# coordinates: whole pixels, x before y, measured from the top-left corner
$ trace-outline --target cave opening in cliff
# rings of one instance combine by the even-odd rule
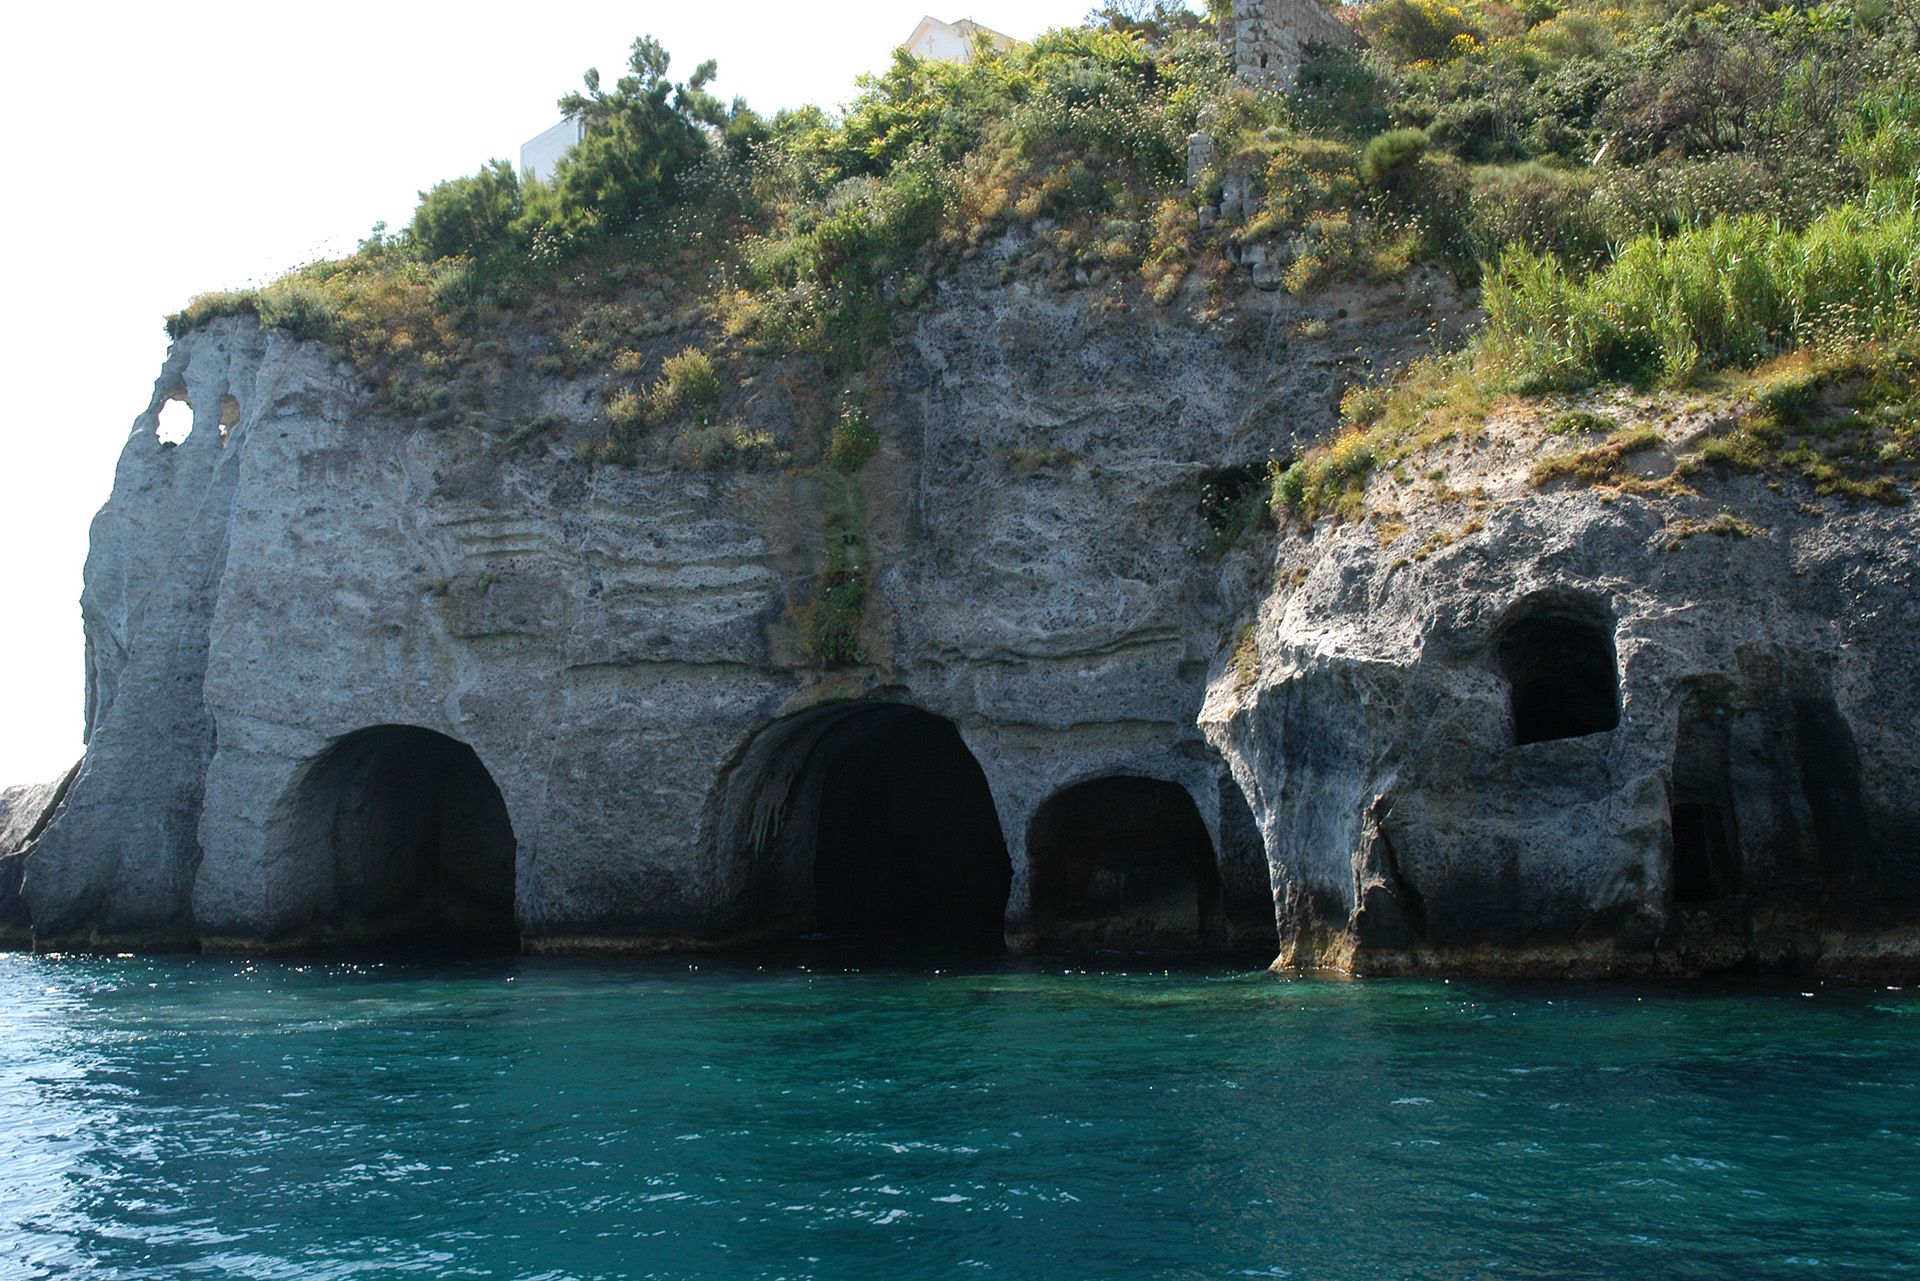
[[[383,725],[352,733],[337,741],[304,775],[296,801],[296,843],[330,864],[331,881],[316,898],[317,937],[346,944],[453,950],[513,950],[518,948],[514,909],[515,839],[504,799],[473,748],[444,735],[414,726]]]
[[[1108,776],[1066,788],[1040,806],[1028,828],[1028,850],[1032,872],[1032,929],[1042,946],[1140,951],[1192,951],[1218,945],[1221,935],[1219,877],[1211,838],[1191,795],[1178,784],[1138,776]]]
[[[952,722],[907,705],[859,702],[824,708],[781,721],[758,737],[732,786],[754,887],[751,928],[764,935],[810,937],[818,941],[997,949],[1003,946],[1011,864],[986,775]]]
[[[1618,663],[1610,629],[1589,618],[1559,614],[1535,614],[1513,623],[1502,633],[1498,647],[1499,664],[1509,683],[1514,740],[1517,745],[1610,732],[1619,722]]]

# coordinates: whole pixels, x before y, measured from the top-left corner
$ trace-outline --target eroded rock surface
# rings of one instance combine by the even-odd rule
[[[1098,293],[1038,294],[990,283],[954,284],[870,376],[878,454],[854,477],[821,468],[697,471],[650,456],[631,469],[581,462],[573,447],[596,430],[599,384],[502,372],[492,421],[437,429],[372,413],[353,377],[321,348],[229,320],[180,340],[124,450],[112,498],[97,518],[83,601],[88,645],[88,753],[62,809],[28,860],[24,890],[37,946],[264,948],[496,930],[503,917],[523,947],[549,949],[716,947],[837,929],[850,914],[884,932],[915,934],[937,899],[999,901],[996,929],[1014,943],[1273,949],[1272,885],[1246,804],[1197,726],[1208,665],[1261,569],[1243,549],[1221,560],[1199,510],[1201,483],[1231,468],[1257,477],[1275,445],[1324,433],[1362,360],[1396,361],[1425,342],[1433,298],[1382,295],[1344,310],[1258,294],[1223,320],[1136,307]],[[1136,865],[1075,871],[1080,913],[1116,904],[1115,925],[1036,919],[1030,825],[1056,794],[1101,778],[1175,789],[1147,805],[1169,836],[1129,854]],[[766,370],[724,407],[788,445],[819,434],[805,367]],[[176,447],[155,437],[158,407],[177,396],[194,406],[194,431]],[[508,429],[531,414],[558,414],[566,429],[522,443]],[[914,870],[907,847],[946,849],[938,877]],[[851,574],[865,595],[849,612],[831,590]]]
[[[1367,520],[1292,529],[1283,536],[1249,649],[1218,664],[1203,722],[1254,806],[1279,892],[1283,963],[1375,973],[1679,974],[1738,969],[1905,975],[1920,970],[1920,689],[1920,593],[1915,575],[1920,526],[1914,507],[1812,500],[1807,487],[1755,478],[1695,476],[1698,492],[1645,479],[1608,489],[1537,489],[1526,479],[1533,459],[1565,444],[1499,429],[1419,462],[1440,481],[1376,477]],[[1656,453],[1641,463],[1649,474],[1672,470]]]
[[[19,946],[31,940],[31,919],[20,891],[27,852],[52,820],[64,798],[78,765],[58,780],[47,784],[10,787],[0,790],[0,945]]]
[[[1420,350],[1439,297],[1431,290],[1301,303],[1256,291],[1223,315],[1132,307],[1115,291],[1040,293],[994,284],[986,264],[925,312],[866,377],[877,454],[853,476],[813,464],[838,400],[803,360],[759,368],[722,406],[800,466],[697,470],[662,438],[632,468],[584,463],[574,448],[597,433],[601,383],[488,370],[488,413],[444,428],[381,415],[323,349],[227,320],[177,343],[124,452],[86,572],[88,753],[62,796],[9,799],[0,898],[13,939],[44,947],[279,948],[434,940],[556,950],[712,948],[824,935],[1030,948],[1253,951],[1361,973],[1676,974],[1745,969],[1896,975],[1920,971],[1920,639],[1915,507],[1827,502],[1763,476],[1673,476],[1674,449],[1641,450],[1608,488],[1535,487],[1532,464],[1568,444],[1501,422],[1373,478],[1361,518],[1222,538],[1220,495],[1261,482],[1269,458],[1331,429],[1344,385]],[[194,405],[194,431],[176,447],[156,439],[157,409],[176,396]]]

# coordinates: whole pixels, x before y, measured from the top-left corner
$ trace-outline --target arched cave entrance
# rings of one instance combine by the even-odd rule
[[[772,725],[758,736],[728,782],[730,844],[748,868],[747,931],[765,937],[815,937],[835,941],[999,949],[1003,945],[1012,867],[986,776],[952,722],[908,705],[858,702],[813,710]]]
[[[1194,951],[1222,946],[1220,881],[1210,835],[1189,793],[1177,784],[1137,776],[1112,776],[1084,782],[1053,795],[1035,814],[1029,826],[1027,846],[1032,872],[1032,931],[1043,946],[1141,951]]]
[[[1498,662],[1509,683],[1515,745],[1583,736],[1610,731],[1619,723],[1619,685],[1616,654],[1611,628],[1590,617],[1567,613],[1539,612],[1521,618],[1504,628],[1497,645]]]
[[[514,892],[516,842],[503,796],[472,748],[442,734],[412,726],[383,724],[341,737],[308,767],[296,788],[288,844],[317,860],[320,883],[311,929],[316,939],[346,944],[512,950],[517,948]]]

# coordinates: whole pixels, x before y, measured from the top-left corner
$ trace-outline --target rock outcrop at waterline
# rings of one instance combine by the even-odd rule
[[[1920,599],[1915,508],[1811,500],[1811,490],[1755,477],[1694,477],[1699,490],[1662,482],[1675,460],[1664,451],[1641,455],[1643,475],[1611,490],[1537,490],[1529,474],[1542,451],[1567,452],[1566,441],[1498,421],[1486,435],[1425,457],[1443,483],[1376,478],[1370,520],[1289,531],[1279,540],[1275,584],[1238,666],[1220,665],[1202,721],[1252,801],[1274,871],[1284,963],[1370,973],[1687,974],[1740,969],[1907,975],[1920,969]],[[1676,444],[1699,424],[1666,427]]]
[[[56,814],[77,769],[77,765],[54,783],[11,787],[0,790],[0,945],[23,945],[31,942],[31,919],[21,893],[26,854]]]
[[[719,948],[825,934],[1043,948],[1243,951],[1364,972],[1664,973],[1755,966],[1886,970],[1920,957],[1914,623],[1912,508],[1802,512],[1802,495],[1737,480],[1752,537],[1719,538],[1684,497],[1532,489],[1521,438],[1478,444],[1467,510],[1459,494],[1387,519],[1235,538],[1234,496],[1261,483],[1269,457],[1332,430],[1343,385],[1427,347],[1431,317],[1458,305],[1437,283],[1313,303],[1257,292],[1227,311],[1140,308],[1116,290],[1037,295],[981,276],[949,283],[859,388],[879,450],[852,475],[815,464],[839,404],[802,359],[760,367],[719,410],[797,465],[696,469],[663,448],[629,468],[582,461],[603,384],[530,373],[543,337],[515,330],[480,379],[486,408],[451,426],[383,415],[323,348],[226,320],[179,341],[125,449],[86,571],[88,751],[55,816],[25,847],[21,891],[34,946],[251,950],[442,939],[555,951]],[[176,446],[155,437],[160,405],[188,400],[195,428]]]
[[[36,947],[288,948],[433,936],[512,941],[533,950],[723,947],[825,932],[1171,950],[1273,948],[1272,887],[1244,799],[1196,726],[1209,662],[1258,573],[1245,551],[1221,561],[1201,509],[1203,484],[1250,484],[1276,442],[1327,430],[1362,349],[1389,361],[1425,343],[1440,282],[1381,294],[1363,322],[1266,294],[1225,316],[1131,306],[1116,290],[1047,294],[987,282],[956,283],[868,375],[866,405],[879,450],[856,475],[813,465],[836,407],[806,360],[763,367],[720,407],[803,465],[700,470],[646,453],[634,468],[582,462],[576,446],[598,430],[601,382],[528,373],[544,339],[526,330],[483,377],[487,411],[453,427],[379,416],[355,376],[322,348],[232,319],[179,340],[122,455],[112,497],[96,519],[83,599],[87,655],[87,754],[57,817],[31,848],[23,887]],[[158,410],[171,398],[192,405],[193,431],[177,445],[157,439]]]

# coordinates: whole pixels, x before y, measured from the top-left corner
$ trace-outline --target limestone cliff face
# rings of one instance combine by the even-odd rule
[[[56,816],[29,848],[23,890],[36,946],[255,948],[403,938],[425,930],[512,938],[533,949],[706,947],[885,923],[910,936],[940,927],[940,901],[1020,945],[1273,947],[1275,886],[1240,790],[1197,726],[1210,664],[1262,569],[1245,551],[1218,558],[1199,512],[1201,483],[1234,466],[1261,470],[1275,443],[1325,432],[1358,350],[1387,363],[1423,341],[1423,299],[1380,296],[1293,336],[1309,313],[1283,295],[1257,295],[1225,321],[1111,306],[1095,294],[1033,296],[984,280],[954,285],[872,373],[877,456],[859,473],[588,465],[571,448],[594,429],[598,385],[500,372],[509,404],[566,420],[558,435],[512,444],[505,426],[440,428],[381,417],[324,349],[235,320],[178,342],[122,455],[112,498],[96,520],[83,600],[88,650],[87,755]],[[767,370],[728,407],[786,442],[805,435],[808,371]],[[180,396],[195,410],[192,435],[169,446],[155,437],[159,406]],[[835,625],[851,629],[834,662],[820,639]],[[937,850],[913,870],[905,848]]]
[[[1221,550],[1202,509],[1260,476],[1271,453],[1329,430],[1346,381],[1415,352],[1442,297],[1417,291],[1299,303],[1257,293],[1221,318],[999,286],[982,276],[951,285],[871,372],[867,403],[880,448],[863,470],[690,468],[655,450],[632,469],[581,462],[572,446],[595,432],[600,386],[498,367],[482,425],[440,428],[380,415],[326,351],[235,320],[177,343],[124,452],[86,571],[88,753],[67,783],[0,801],[0,937],[41,947],[283,948],[444,938],[553,950],[725,947],[820,934],[1023,947],[1243,950],[1357,972],[1660,974],[1751,968],[1887,974],[1920,971],[1920,623],[1914,507],[1857,507],[1739,476],[1669,483],[1670,453],[1638,453],[1639,483],[1608,489],[1536,490],[1529,467],[1562,443],[1502,422],[1421,462],[1440,482],[1376,473],[1365,520],[1265,532]],[[762,368],[722,407],[802,460],[817,455],[829,396],[804,362]],[[157,409],[177,396],[194,406],[194,431],[177,446],[156,439]],[[564,426],[526,441],[511,426],[535,418]]]
[[[1430,460],[1450,468],[1451,503],[1417,496],[1418,482],[1375,482],[1375,520],[1287,532],[1255,633],[1259,655],[1217,665],[1204,723],[1254,805],[1279,892],[1283,961],[1373,973],[1663,974],[1740,968],[1907,975],[1920,968],[1920,689],[1920,604],[1915,565],[1920,529],[1913,507],[1856,506],[1757,479],[1698,477],[1700,495],[1535,490],[1525,477],[1543,442],[1500,430]]]

